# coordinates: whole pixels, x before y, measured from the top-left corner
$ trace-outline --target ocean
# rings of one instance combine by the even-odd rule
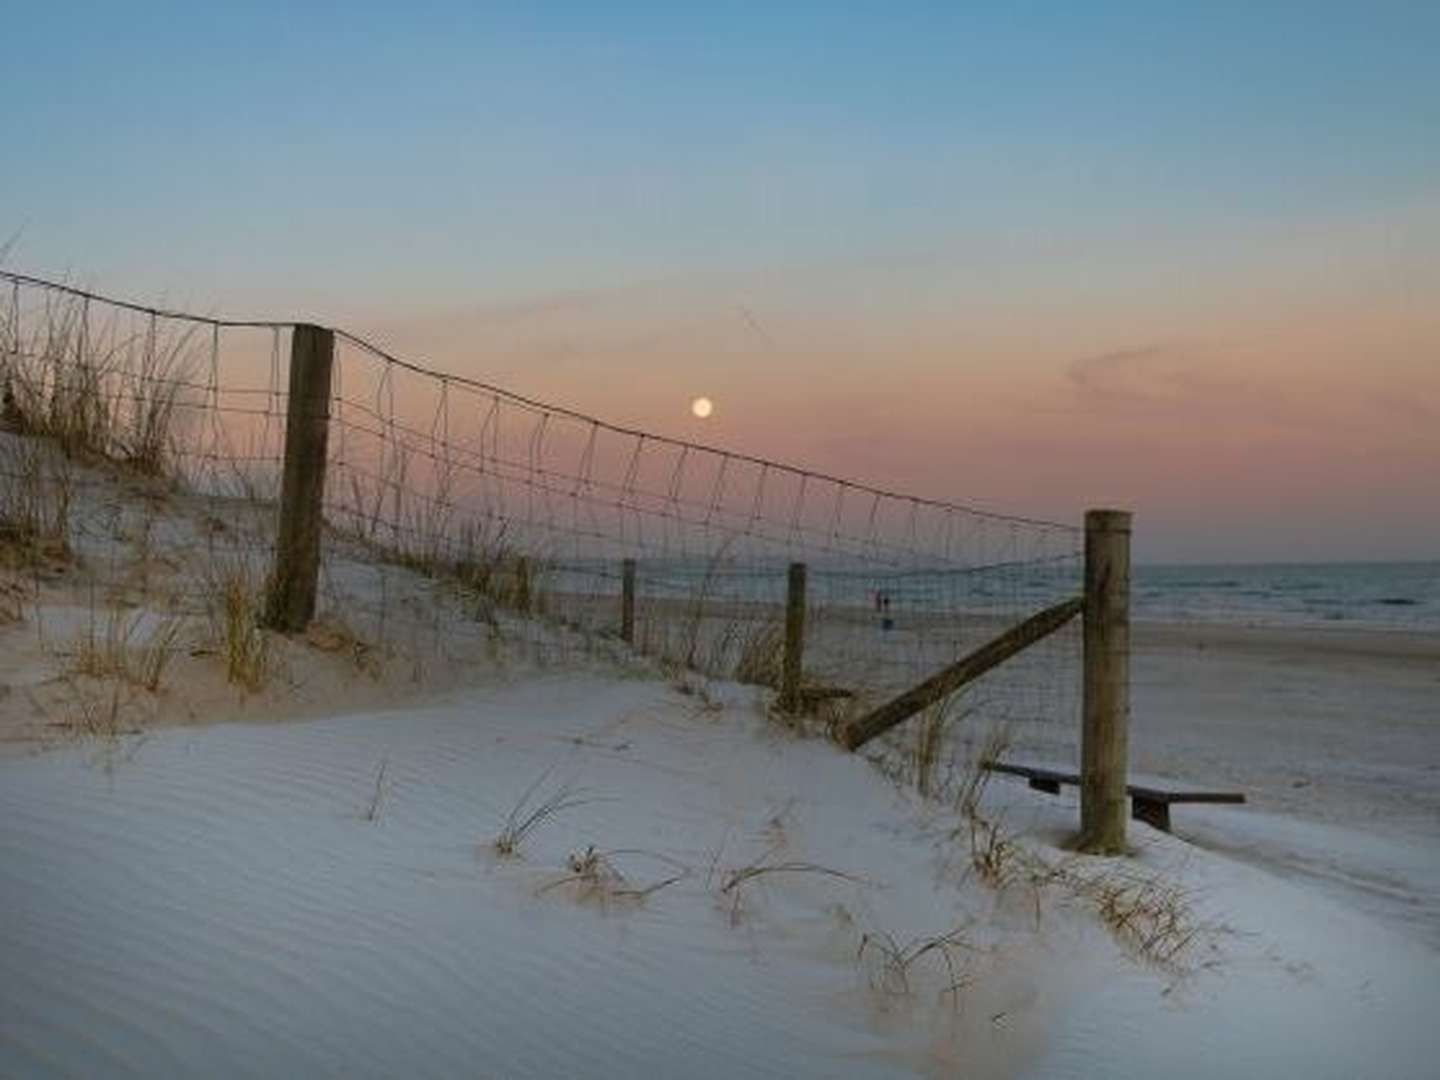
[[[1136,566],[1132,578],[1132,617],[1139,619],[1218,622],[1262,625],[1346,627],[1440,632],[1440,562],[1401,562],[1397,563],[1363,563]]]
[[[1132,618],[1139,620],[1440,632],[1440,562],[1391,563],[1138,565],[1132,571]],[[877,611],[880,597],[894,616],[962,611],[985,612],[1015,616],[1040,610],[1080,591],[1080,564],[1077,558],[1050,565],[1020,564],[952,571],[891,571],[810,564],[809,589],[812,602]],[[683,599],[703,593],[711,598],[784,605],[785,571],[782,561],[719,567],[701,560],[665,560],[640,563],[640,595]],[[552,585],[562,591],[619,593],[619,577],[613,565],[573,564],[555,567]]]

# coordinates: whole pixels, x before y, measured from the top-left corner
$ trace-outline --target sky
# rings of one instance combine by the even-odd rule
[[[1138,556],[1156,562],[1440,558],[1440,63],[1440,4],[959,4],[23,4],[6,13],[0,84],[0,238],[5,266],[136,299],[225,314],[304,318],[358,329],[400,354],[617,421],[940,498],[1066,521],[1099,504],[1134,510]],[[701,422],[687,408],[699,393],[715,399],[715,415]]]

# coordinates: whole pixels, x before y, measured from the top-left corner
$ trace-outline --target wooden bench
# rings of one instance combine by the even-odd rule
[[[1200,803],[1241,804],[1247,800],[1242,793],[1156,787],[1149,784],[1129,784],[1126,791],[1132,799],[1131,817],[1163,831],[1170,832],[1170,806],[1174,803]],[[1074,772],[1042,767],[993,762],[985,766],[988,770],[1027,778],[1030,788],[1058,795],[1062,784],[1079,785],[1080,777]]]

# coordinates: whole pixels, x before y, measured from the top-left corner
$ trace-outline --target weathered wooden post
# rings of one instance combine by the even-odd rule
[[[1129,703],[1130,601],[1130,542],[1132,514],[1127,511],[1099,509],[1086,512],[1083,632],[1083,718],[1081,760],[1081,827],[1079,847],[1086,852],[1112,854],[1124,852],[1126,840],[1126,819]]]
[[[806,589],[806,564],[797,562],[789,564],[782,678],[779,706],[783,713],[796,714],[801,711],[801,687],[805,625]]]
[[[633,647],[635,636],[635,607],[637,562],[632,558],[625,558],[622,563],[621,632],[621,639]]]
[[[292,333],[289,387],[279,525],[265,613],[265,625],[284,632],[303,631],[314,614],[319,573],[324,485],[327,465],[328,428],[334,346],[333,330],[309,324],[295,324]]]

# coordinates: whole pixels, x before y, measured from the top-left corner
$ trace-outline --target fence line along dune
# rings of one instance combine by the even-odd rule
[[[1029,614],[1077,592],[1082,537],[1078,528],[892,492],[745,454],[631,429],[457,375],[435,372],[336,330],[325,405],[316,616],[337,623],[374,658],[396,649],[517,648],[546,663],[585,659],[619,648],[670,668],[782,690],[788,566],[805,563],[804,666],[792,700],[834,724],[926,676]],[[117,301],[63,284],[0,271],[0,383],[5,431],[3,533],[32,568],[38,559],[66,562],[64,516],[95,502],[110,470],[120,470],[152,500],[181,500],[196,533],[176,538],[172,524],[135,526],[158,549],[203,546],[206,569],[168,582],[208,616],[234,682],[259,688],[270,663],[258,631],[272,577],[296,322],[210,318]],[[968,692],[963,715],[1024,725],[1068,724],[1077,714],[1078,637],[1067,632],[1049,639]],[[901,756],[911,753],[908,732],[890,741]],[[402,575],[423,590],[395,588]]]

